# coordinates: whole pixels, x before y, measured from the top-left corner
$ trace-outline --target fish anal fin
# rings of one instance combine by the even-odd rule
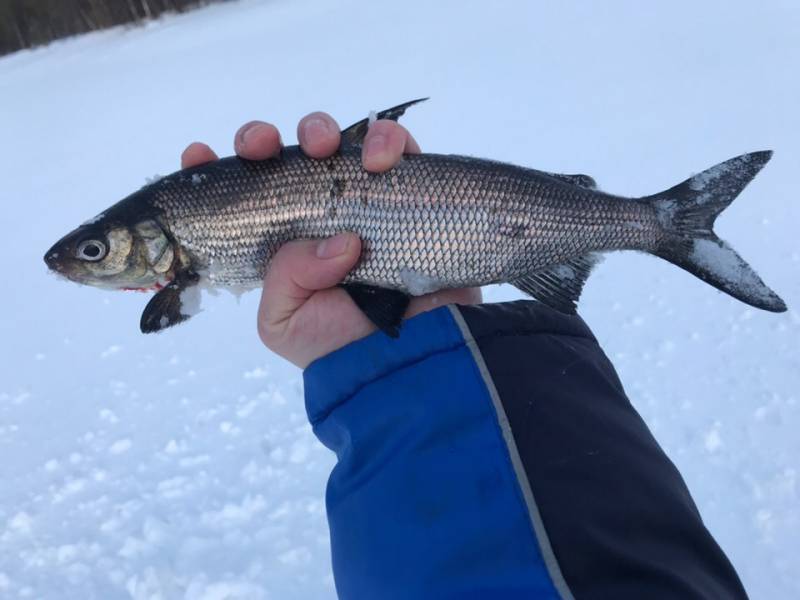
[[[409,295],[401,291],[358,283],[346,283],[341,285],[361,311],[380,329],[389,336],[394,338],[398,337],[402,320],[410,301]]]
[[[362,144],[370,125],[371,118],[365,118],[342,130],[341,135],[342,145],[358,145]],[[396,121],[404,114],[407,108],[424,101],[429,98],[419,98],[379,112],[375,115],[375,119],[386,119]]]
[[[570,314],[576,314],[577,304],[585,283],[593,268],[601,259],[598,254],[591,253],[586,255],[571,259],[563,263],[554,265],[526,275],[511,282],[514,286],[545,304],[563,313]]]
[[[140,330],[144,333],[154,333],[173,326],[188,319],[196,312],[197,306],[187,306],[189,302],[186,292],[195,286],[199,279],[195,273],[179,273],[173,280],[151,298],[143,311],[140,321]],[[195,288],[190,291],[199,293],[199,289]]]

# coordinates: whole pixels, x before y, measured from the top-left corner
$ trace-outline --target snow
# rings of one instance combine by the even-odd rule
[[[765,287],[758,277],[724,241],[709,239],[695,239],[692,244],[691,260],[708,271],[712,272],[731,284],[736,289],[744,291],[751,298],[765,302],[769,301],[775,297],[766,286]]]
[[[443,285],[442,281],[435,277],[406,267],[400,269],[400,274],[401,280],[407,291],[412,295],[417,296],[427,294],[442,289]]]
[[[794,184],[799,147],[798,79],[788,76],[800,62],[800,6],[787,0],[764,3],[690,2],[522,3],[497,6],[479,2],[392,3],[248,0],[217,5],[141,27],[111,30],[0,58],[0,147],[4,232],[0,239],[0,269],[6,280],[0,315],[0,596],[11,598],[185,599],[334,598],[324,506],[325,479],[335,460],[313,437],[304,412],[300,373],[261,347],[254,325],[258,294],[206,297],[204,313],[157,336],[141,336],[137,325],[147,297],[72,285],[48,275],[40,256],[65,232],[138,188],[145,174],[174,171],[182,148],[197,138],[228,155],[237,126],[256,118],[274,121],[290,144],[300,115],[325,109],[347,126],[371,107],[384,108],[427,94],[433,99],[408,111],[402,121],[426,150],[488,157],[555,172],[589,172],[611,193],[637,197],[659,192],[699,170],[743,152],[772,147],[776,155],[714,227],[788,303],[789,312],[777,316],[743,305],[662,260],[635,254],[613,254],[590,276],[580,307],[619,372],[631,399],[681,471],[710,530],[731,558],[753,599],[800,598],[800,312],[800,256],[795,235],[800,212]],[[491,301],[521,297],[510,285],[485,291]]]
[[[202,293],[200,285],[190,285],[181,291],[179,296],[180,304],[180,314],[185,317],[192,317],[202,312],[201,304],[202,302]]]
[[[98,222],[104,218],[106,213],[102,212],[90,219],[83,222],[81,226],[84,226],[94,224]],[[56,257],[59,255],[55,252],[52,256]]]

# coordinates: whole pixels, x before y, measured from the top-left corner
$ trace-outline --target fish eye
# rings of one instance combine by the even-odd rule
[[[106,244],[98,240],[85,240],[78,245],[76,252],[77,258],[92,262],[98,261],[104,258],[107,252]]]

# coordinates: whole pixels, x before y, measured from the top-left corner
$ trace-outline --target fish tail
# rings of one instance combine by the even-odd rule
[[[785,302],[764,283],[756,273],[734,249],[714,233],[713,226],[717,217],[740,193],[770,159],[773,154],[770,150],[741,155],[719,164],[694,176],[666,191],[643,199],[653,206],[664,233],[652,253],[684,269],[718,289],[752,306],[772,312],[782,312],[786,310]]]

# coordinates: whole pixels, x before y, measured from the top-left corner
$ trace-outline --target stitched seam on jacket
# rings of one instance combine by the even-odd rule
[[[554,589],[564,600],[574,600],[574,597],[564,577],[554,552],[519,453],[505,410],[490,372],[479,347],[458,307],[450,306],[451,315],[461,331],[464,340],[474,359],[474,367],[479,371],[478,376],[484,385],[495,413],[497,429],[506,448],[513,472],[516,476],[518,492],[522,495],[521,501],[527,510],[535,543],[538,545],[544,564]],[[487,335],[480,338],[484,339],[504,336]]]

